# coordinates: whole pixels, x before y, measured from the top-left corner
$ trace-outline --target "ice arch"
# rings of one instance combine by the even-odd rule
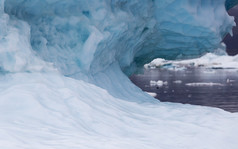
[[[145,1],[139,0],[131,1],[119,0],[107,1],[91,0],[87,1],[79,0],[71,0],[67,1],[55,0],[27,0],[6,0],[5,5],[5,10],[7,13],[25,21],[31,25],[31,44],[33,48],[44,60],[54,62],[57,67],[65,74],[73,74],[78,72],[100,71],[117,61],[123,69],[132,65],[136,66],[140,66],[145,63],[156,57],[160,57],[174,59],[178,57],[195,56],[200,55],[205,52],[210,51],[218,47],[223,36],[230,30],[233,20],[225,14],[224,0],[198,0],[194,1],[184,0],[173,0],[169,1],[161,0],[149,0]]]
[[[30,27],[30,44],[35,54],[45,61],[52,62],[57,69],[64,75],[91,81],[100,86],[111,90],[111,86],[117,84],[121,84],[120,91],[125,87],[126,78],[123,73],[130,74],[136,71],[146,63],[157,57],[170,59],[194,57],[213,50],[220,46],[220,42],[226,33],[229,32],[234,24],[233,19],[227,15],[225,5],[225,0],[169,0],[135,0],[131,1],[123,0],[69,0],[65,1],[59,0],[5,0],[4,11],[15,21],[24,20]],[[28,30],[28,25],[14,25],[20,30]],[[29,61],[24,63],[31,65]],[[23,47],[21,53],[25,52]]]

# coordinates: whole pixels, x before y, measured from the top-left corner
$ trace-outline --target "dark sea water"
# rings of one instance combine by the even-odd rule
[[[238,112],[238,70],[220,69],[190,69],[177,71],[173,71],[164,69],[148,69],[144,70],[144,74],[134,75],[130,77],[131,81],[139,87],[144,91],[157,93],[157,96],[155,97],[161,101],[168,102],[173,102],[190,104],[207,106],[216,107],[232,112]],[[151,80],[156,81],[160,80],[164,82],[164,84],[159,86],[154,84],[149,83]]]

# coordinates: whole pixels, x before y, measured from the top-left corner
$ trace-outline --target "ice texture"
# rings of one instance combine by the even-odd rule
[[[212,53],[208,53],[198,58],[185,60],[174,60],[174,61],[162,59],[160,58],[155,59],[151,62],[143,66],[147,69],[160,68],[172,70],[183,70],[189,68],[198,68],[217,69],[238,69],[238,55],[232,56],[230,56],[225,53],[221,55],[222,54]]]
[[[130,74],[155,58],[175,59],[179,57],[193,57],[213,50],[219,47],[222,39],[234,24],[233,17],[229,17],[224,6],[225,0],[173,0],[169,1],[163,0],[146,0],[146,3],[142,0],[134,0],[130,1],[122,0],[115,0],[111,1],[105,0],[69,0],[65,1],[59,0],[32,0],[28,1],[22,0],[6,0],[5,5],[5,9],[6,13],[19,19],[26,21],[31,27],[31,44],[34,50],[40,57],[46,61],[54,63],[57,68],[65,75],[90,74],[95,74],[103,71],[114,64],[119,65],[118,67],[128,74]]]
[[[0,0],[0,148],[7,149],[62,149],[74,148],[93,149],[97,148],[120,149],[134,148],[139,149],[151,148],[158,149],[185,149],[189,148],[198,149],[206,148],[211,149],[237,149],[238,131],[237,127],[238,119],[237,113],[229,113],[220,109],[188,105],[168,103],[161,103],[142,91],[130,82],[127,75],[137,71],[146,63],[157,57],[168,59],[195,57],[218,48],[222,38],[234,25],[233,18],[227,15],[225,7],[225,0],[93,0]]]
[[[234,7],[234,6],[238,4],[238,0],[226,0],[225,5],[227,10],[228,10]]]
[[[14,18],[10,18],[7,14],[3,13],[3,2],[5,1],[1,1],[0,14],[0,71],[7,72],[16,72],[37,71],[46,71],[53,70],[53,69],[50,64],[43,61],[39,58],[36,57],[33,53],[30,43],[30,29],[29,25],[25,22]]]

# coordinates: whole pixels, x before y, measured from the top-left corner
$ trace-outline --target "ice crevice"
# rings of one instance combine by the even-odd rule
[[[129,81],[127,76],[140,70],[144,64],[158,57],[170,60],[197,57],[207,52],[211,52],[220,47],[220,41],[231,29],[234,24],[233,18],[226,14],[225,0],[130,0],[34,0],[0,0],[0,133],[0,148],[87,148],[135,148],[139,149],[150,148],[176,149],[195,148],[237,149],[238,131],[236,127],[238,120],[237,114],[232,114],[219,109],[187,105],[167,103],[161,103],[142,91]],[[214,137],[207,138],[208,134],[214,134]]]

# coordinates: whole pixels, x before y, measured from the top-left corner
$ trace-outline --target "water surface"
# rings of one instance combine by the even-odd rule
[[[173,71],[165,69],[145,69],[144,74],[134,75],[130,77],[131,81],[139,87],[144,91],[157,93],[156,98],[161,101],[168,102],[174,102],[198,105],[208,106],[221,108],[227,111],[234,112],[238,112],[238,70],[216,69],[190,69],[177,71]],[[161,80],[165,82],[163,86],[154,85],[149,82],[153,81],[157,81]]]

